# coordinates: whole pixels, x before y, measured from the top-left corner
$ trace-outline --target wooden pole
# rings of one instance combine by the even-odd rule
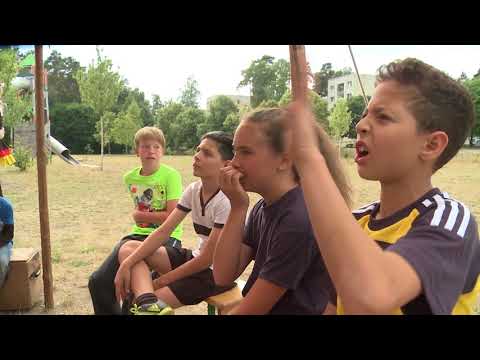
[[[36,147],[37,161],[38,183],[39,209],[41,237],[42,258],[44,293],[45,305],[46,309],[51,309],[54,307],[53,294],[53,280],[51,262],[51,253],[49,224],[48,201],[46,169],[47,158],[45,151],[44,103],[44,84],[43,45],[35,45],[35,97]]]
[[[305,49],[304,45],[289,45],[290,60],[291,70],[291,78],[292,96],[293,100],[301,100],[305,101],[307,98],[307,75],[307,65],[306,60]]]

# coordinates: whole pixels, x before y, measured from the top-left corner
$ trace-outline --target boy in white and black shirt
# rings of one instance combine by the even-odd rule
[[[204,135],[193,158],[193,175],[201,178],[187,187],[176,207],[162,225],[151,234],[142,242],[132,240],[124,244],[119,251],[120,266],[115,279],[116,292],[118,300],[125,299],[129,293],[133,293],[134,305],[130,312],[141,315],[160,314],[173,314],[173,309],[184,305],[197,304],[209,297],[231,289],[234,283],[223,286],[217,286],[214,281],[212,269],[213,258],[216,242],[230,212],[230,202],[219,188],[219,179],[220,169],[233,157],[232,136],[225,133],[216,131]],[[195,250],[162,246],[169,237],[171,232],[191,211],[195,231],[198,237],[198,244]],[[152,269],[162,274],[152,282],[150,275]]]

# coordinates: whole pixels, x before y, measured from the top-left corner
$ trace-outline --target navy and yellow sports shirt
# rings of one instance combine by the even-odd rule
[[[393,313],[400,314],[480,314],[480,243],[477,224],[474,217],[465,205],[434,188],[411,205],[386,218],[376,220],[375,217],[381,207],[378,201],[352,212],[354,216],[371,239],[375,240],[385,251],[393,251],[407,260],[417,273],[422,283],[422,294]],[[340,298],[337,305],[337,313],[342,315],[343,309]]]

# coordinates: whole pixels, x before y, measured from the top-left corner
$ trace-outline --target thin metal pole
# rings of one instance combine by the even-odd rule
[[[44,79],[43,56],[43,45],[35,45],[35,105],[36,139],[37,168],[38,176],[38,187],[39,209],[41,237],[42,259],[45,307],[50,310],[54,307],[53,294],[53,280],[51,262],[50,234],[49,225],[48,200],[47,186],[46,167],[47,160],[44,146],[45,146],[44,109]]]
[[[358,70],[353,53],[350,45],[348,45],[349,50],[351,55],[354,66],[357,76],[362,92],[365,104],[365,106],[368,106],[368,100],[365,93],[363,86]]]

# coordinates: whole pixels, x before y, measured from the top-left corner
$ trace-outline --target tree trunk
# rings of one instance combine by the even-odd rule
[[[100,170],[103,171],[103,164],[104,146],[104,139],[103,134],[104,136],[103,123],[103,119],[101,116],[100,120],[101,124],[101,161]]]
[[[473,145],[473,141],[474,135],[473,137],[473,132],[472,130],[469,141],[470,145],[470,147],[473,147],[474,143]]]

